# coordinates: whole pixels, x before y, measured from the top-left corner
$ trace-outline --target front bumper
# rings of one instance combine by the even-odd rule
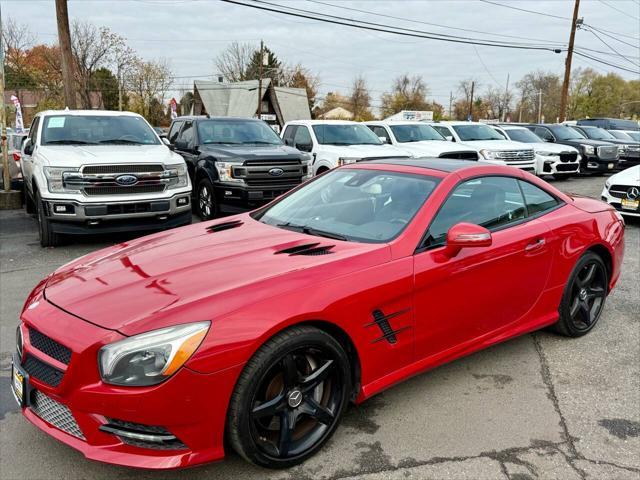
[[[40,293],[30,298],[30,304],[37,306],[23,311],[21,329],[24,341],[20,363],[29,375],[27,393],[32,403],[22,409],[23,415],[38,428],[79,451],[89,459],[126,466],[154,469],[178,468],[222,459],[224,455],[223,440],[227,405],[242,365],[206,375],[183,366],[173,377],[161,384],[151,387],[120,387],[104,384],[100,379],[96,362],[98,349],[103,345],[124,337],[119,333],[101,328],[72,316],[52,305]],[[114,419],[123,424],[134,424],[163,429],[179,439],[179,445],[159,448],[154,444],[127,441],[123,436],[99,430]],[[71,353],[68,365],[55,359],[56,353],[37,339],[32,344],[31,335],[34,330],[69,349]],[[44,367],[36,368],[32,366],[34,358],[41,364],[61,372],[61,378],[54,382]],[[49,410],[42,409],[43,401]],[[58,413],[48,414],[52,408]]]
[[[618,159],[604,160],[596,156],[590,155],[583,155],[581,162],[581,171],[613,171],[618,165],[619,161]]]
[[[536,175],[543,175],[568,174],[575,174],[579,173],[580,167],[580,156],[578,155],[575,161],[562,161],[559,155],[540,155],[536,154]]]
[[[622,199],[611,195],[605,185],[601,193],[601,200],[607,203],[613,207],[621,214],[627,216],[636,217],[640,217],[640,209],[635,211],[622,208]]]
[[[298,186],[307,179],[303,179],[302,182],[257,186],[251,186],[242,184],[217,182],[213,184],[216,201],[224,210],[225,206],[231,210],[245,210],[248,208],[254,208],[265,204],[286,193],[290,190]]]

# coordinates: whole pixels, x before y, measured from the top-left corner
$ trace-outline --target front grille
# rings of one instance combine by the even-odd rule
[[[164,172],[164,167],[159,164],[150,165],[148,164],[134,164],[120,165],[116,164],[114,165],[93,165],[85,166],[82,170],[82,174],[120,174],[133,173],[156,172]]]
[[[560,157],[561,162],[575,162],[577,159],[577,153],[560,153],[559,157]]]
[[[439,158],[455,159],[466,160],[478,160],[478,153],[471,151],[459,151],[457,152],[448,152],[440,154]]]
[[[530,162],[534,160],[534,154],[533,150],[507,150],[497,152],[497,158],[501,159],[510,164],[519,163]]]
[[[632,188],[634,186],[628,185],[612,185],[609,189],[609,194],[614,197],[619,198],[627,198],[627,194],[628,190]]]
[[[80,439],[85,440],[85,438],[70,410],[64,405],[49,397],[36,389],[31,389],[30,408],[38,417],[57,428],[67,433]]]
[[[604,160],[615,160],[618,156],[618,146],[601,146],[597,148],[598,156],[599,157]]]
[[[107,186],[103,187],[100,186],[96,187],[86,187],[84,190],[85,194],[89,196],[112,195],[125,195],[134,194],[155,193],[164,191],[166,185],[160,184],[153,185],[141,185],[126,187]]]
[[[124,421],[108,418],[108,424],[102,427],[108,427],[108,430],[101,427],[101,430],[115,434],[123,443],[138,447],[159,450],[181,450],[187,448],[185,444],[164,427],[147,425]],[[134,438],[124,435],[125,433],[144,434],[166,437],[167,439],[160,441],[156,441]]]
[[[55,359],[65,364],[69,363],[71,356],[71,351],[70,349],[38,331],[32,328],[29,328],[29,339],[32,346],[38,350]]]
[[[559,164],[557,165],[556,166],[556,170],[559,172],[577,172],[578,168],[578,164]]]
[[[265,188],[281,186],[288,186],[292,187],[297,185],[302,182],[302,177],[293,177],[284,179],[280,178],[276,179],[274,176],[274,180],[260,179],[249,179],[245,180],[246,184],[253,187],[263,187]]]
[[[272,160],[249,160],[245,161],[243,165],[248,166],[266,166],[275,167],[293,165],[301,165],[301,160],[293,160],[281,159],[283,160],[275,159]]]
[[[300,184],[306,172],[307,166],[302,164],[299,160],[279,160],[278,159],[259,161],[245,161],[243,165],[238,167],[234,167],[234,176],[238,178],[243,178],[247,186],[268,189],[274,187],[282,189],[286,192],[289,189]],[[269,173],[275,169],[281,170],[280,175],[273,175]]]
[[[65,373],[43,362],[31,355],[28,354],[22,366],[29,375],[34,378],[39,380],[48,385],[55,387],[59,386]]]

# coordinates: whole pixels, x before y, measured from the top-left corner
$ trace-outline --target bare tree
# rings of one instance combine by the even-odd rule
[[[354,120],[361,121],[371,120],[373,117],[370,110],[370,105],[371,99],[365,78],[361,75],[354,77],[351,93],[349,97],[349,107],[353,115]]]
[[[173,75],[169,65],[165,60],[151,61],[146,61],[138,59],[129,70],[127,80],[132,95],[131,104],[132,110],[142,115],[154,124],[159,124],[159,119],[151,118],[152,110],[154,103],[164,104],[166,92],[169,90],[172,82]]]
[[[430,104],[427,102],[426,97],[429,91],[428,87],[421,76],[417,75],[412,77],[407,74],[403,74],[395,79],[391,92],[385,93],[381,96],[382,104],[381,110],[383,117],[389,116],[404,110],[424,110],[428,109]]]
[[[256,50],[251,44],[234,41],[218,56],[215,62],[218,71],[228,82],[236,82],[246,80],[246,74],[253,55]]]
[[[317,96],[320,84],[319,77],[300,64],[298,64],[292,67],[283,67],[283,73],[281,82],[281,86],[297,88],[305,88],[310,108],[312,112],[316,105]]]
[[[12,18],[8,18],[3,24],[2,29],[2,33],[5,61],[7,69],[6,74],[6,85],[7,89],[17,95],[22,103],[21,89],[33,87],[33,81],[31,73],[31,66],[29,60],[29,51],[35,42],[35,37],[29,29],[27,25],[22,25],[15,22]]]

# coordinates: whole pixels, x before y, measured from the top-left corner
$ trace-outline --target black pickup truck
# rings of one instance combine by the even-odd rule
[[[167,138],[171,147],[185,158],[193,186],[195,212],[204,220],[215,218],[220,213],[235,213],[257,207],[272,200],[310,178],[309,155],[284,144],[278,135],[264,121],[246,118],[197,116],[185,116],[173,119]]]

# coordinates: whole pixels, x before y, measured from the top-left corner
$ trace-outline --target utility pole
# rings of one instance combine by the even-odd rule
[[[541,119],[542,117],[542,90],[539,90],[538,95],[538,112],[537,123],[542,123]]]
[[[508,90],[509,86],[510,74],[508,74],[507,77],[505,91],[505,92],[502,115],[501,121],[504,122],[505,120],[507,110],[508,106]]]
[[[64,86],[64,93],[65,103],[68,108],[72,109],[76,109],[76,101],[73,57],[71,47],[71,42],[68,13],[67,0],[56,0],[56,12],[58,32],[58,38],[61,54],[62,73]]]
[[[257,118],[260,119],[262,112],[262,77],[263,73],[264,53],[264,44],[261,39],[260,48],[259,67],[258,90],[258,99]]]
[[[450,91],[449,104],[449,113],[448,117],[450,121],[452,118],[452,108],[453,96],[452,91]]]
[[[580,0],[575,0],[574,10],[568,47],[566,60],[565,61],[565,68],[564,79],[562,88],[560,109],[559,116],[559,122],[561,123],[566,120],[566,112],[570,79],[572,59],[576,29],[581,22],[578,18],[578,15]]]
[[[468,117],[468,121],[473,121],[473,107],[474,89],[475,83],[476,82],[472,81],[470,96],[469,109]]]

